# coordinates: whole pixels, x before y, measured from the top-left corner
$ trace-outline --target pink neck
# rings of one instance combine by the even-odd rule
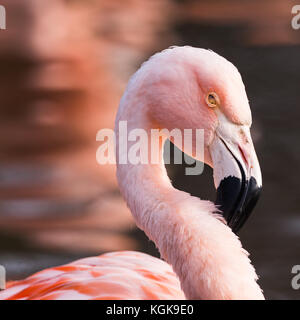
[[[261,290],[256,281],[257,277],[255,271],[248,258],[248,254],[241,246],[239,239],[224,223],[220,216],[214,213],[216,209],[213,203],[196,198],[186,193],[173,188],[167,175],[162,156],[162,150],[160,149],[161,159],[160,163],[155,165],[145,164],[131,165],[133,164],[117,164],[117,175],[120,189],[138,225],[157,246],[163,259],[170,263],[180,280],[183,291],[188,299],[264,299]],[[123,120],[128,120],[128,131],[138,128],[150,129],[153,125],[142,112],[142,108],[135,109],[134,115],[130,113],[130,108],[124,108],[118,113],[116,124]],[[118,133],[117,131],[117,159],[119,156]],[[128,143],[128,151],[133,143]],[[136,110],[140,110],[139,114]]]

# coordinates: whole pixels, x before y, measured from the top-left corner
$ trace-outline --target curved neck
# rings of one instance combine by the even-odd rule
[[[257,277],[255,271],[250,262],[246,251],[242,248],[239,240],[236,236],[224,223],[221,217],[215,213],[217,208],[211,202],[198,199],[186,193],[173,188],[167,174],[163,161],[161,145],[159,150],[160,160],[158,164],[119,164],[119,160],[125,150],[120,149],[118,127],[119,121],[127,121],[128,131],[139,128],[143,128],[147,131],[154,127],[147,115],[143,114],[143,108],[138,108],[131,112],[130,105],[121,107],[116,120],[117,154],[117,175],[120,189],[134,217],[137,224],[157,246],[163,259],[170,263],[180,280],[183,291],[188,299],[263,299],[262,291],[256,283]],[[137,142],[128,142],[127,149],[128,150]],[[150,145],[150,137],[148,141]]]

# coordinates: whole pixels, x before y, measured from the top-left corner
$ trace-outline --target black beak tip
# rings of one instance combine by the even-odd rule
[[[244,224],[250,215],[254,208],[258,200],[261,193],[262,188],[258,185],[256,179],[252,177],[248,180],[242,180],[236,177],[229,176],[222,180],[217,190],[217,198],[215,204],[217,205],[223,216],[234,233],[238,232]]]

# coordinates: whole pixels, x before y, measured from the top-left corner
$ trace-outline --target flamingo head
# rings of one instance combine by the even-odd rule
[[[146,99],[152,120],[161,127],[171,130],[175,128],[182,129],[204,129],[204,159],[200,159],[212,167],[214,171],[214,181],[217,192],[216,204],[225,219],[234,232],[238,231],[246,221],[257,202],[261,191],[262,181],[260,168],[250,134],[250,129],[252,121],[250,108],[244,85],[240,74],[236,67],[226,59],[211,51],[192,47],[174,47],[153,56],[143,67],[145,76],[142,82],[141,99]],[[197,141],[193,141],[193,150],[182,150],[187,153],[194,154]]]

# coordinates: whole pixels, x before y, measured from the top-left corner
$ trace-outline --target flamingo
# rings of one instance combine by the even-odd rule
[[[244,223],[255,205],[262,186],[261,172],[250,134],[251,113],[244,85],[240,73],[234,65],[224,58],[209,50],[185,46],[181,47],[172,47],[154,55],[133,75],[121,100],[116,119],[117,160],[121,156],[118,143],[118,122],[127,121],[129,130],[139,128],[149,131],[154,128],[204,129],[204,162],[213,167],[217,197],[216,204],[196,198],[173,187],[167,175],[162,156],[158,164],[117,164],[117,177],[121,192],[137,224],[157,246],[163,260],[142,253],[129,251],[108,253],[100,256],[82,259],[66,265],[48,269],[37,273],[22,281],[12,282],[0,295],[0,299],[230,299],[265,299],[257,281],[258,277],[236,233]],[[161,145],[159,152],[163,153]]]

